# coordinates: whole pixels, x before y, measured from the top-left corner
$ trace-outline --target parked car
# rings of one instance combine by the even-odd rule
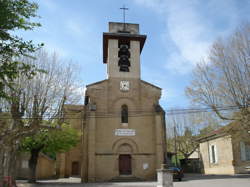
[[[169,167],[168,169],[172,171],[173,173],[173,178],[176,179],[180,181],[182,181],[183,176],[184,178],[183,170],[181,168],[175,167]]]

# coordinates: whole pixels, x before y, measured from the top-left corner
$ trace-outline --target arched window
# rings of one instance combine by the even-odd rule
[[[122,105],[121,110],[121,122],[124,123],[128,123],[128,109],[127,105]]]

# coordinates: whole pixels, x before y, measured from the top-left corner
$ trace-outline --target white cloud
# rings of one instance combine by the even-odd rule
[[[231,0],[220,2],[222,1],[212,0],[203,4],[200,1],[194,0],[133,0],[137,3],[144,6],[149,7],[153,9],[157,12],[161,12],[160,16],[164,16],[166,21],[166,28],[165,33],[162,33],[164,41],[170,38],[176,49],[174,53],[169,55],[166,60],[166,65],[165,67],[169,70],[174,71],[178,73],[183,74],[189,73],[197,62],[206,57],[209,47],[214,40],[220,35],[228,33],[227,27],[222,31],[212,24],[220,17],[224,21],[228,21],[231,27],[237,23],[237,12],[235,8],[234,2]],[[204,17],[203,13],[201,9],[203,5],[207,6],[208,10],[206,10],[218,15],[212,15],[212,17]],[[169,42],[163,42],[167,44],[168,46]]]
[[[187,63],[188,63],[186,59],[179,54],[177,53],[173,53],[169,56],[168,57],[166,65],[165,63],[165,68],[169,70],[171,70],[171,72],[176,73],[185,74],[189,72],[190,72],[190,70],[194,67],[191,65],[187,65]]]
[[[209,36],[212,31],[202,23],[199,19],[199,14],[192,8],[191,4],[182,4],[172,2],[174,3],[169,4],[167,15],[167,20],[168,32],[170,37],[174,43],[179,52],[180,53],[171,54],[167,60],[168,65],[167,63],[166,67],[170,70],[174,70],[180,73],[188,73],[192,68],[206,53],[211,42],[205,39],[208,34]]]

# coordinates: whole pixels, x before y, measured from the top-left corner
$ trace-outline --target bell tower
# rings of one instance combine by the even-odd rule
[[[61,157],[61,165],[59,171],[64,170],[64,176],[70,176],[74,174],[73,169],[78,161],[81,170],[81,177],[83,182],[95,182],[115,180],[147,180],[153,180],[156,175],[156,170],[159,169],[164,162],[166,153],[165,142],[166,142],[165,115],[164,110],[160,107],[159,102],[161,95],[161,88],[156,86],[141,79],[140,60],[140,55],[146,39],[146,35],[139,34],[139,24],[124,23],[110,22],[108,32],[103,33],[103,63],[107,65],[107,69],[108,79],[103,80],[87,85],[85,95],[85,105],[69,105],[66,111],[68,116],[74,115],[76,118],[66,118],[71,122],[72,126],[83,130],[81,144],[68,153]]]
[[[109,22],[109,32],[103,34],[103,63],[107,64],[107,69],[108,79],[113,78],[125,78],[140,79],[140,54],[143,48],[146,39],[146,35],[139,35],[139,24],[123,23],[113,22]]]

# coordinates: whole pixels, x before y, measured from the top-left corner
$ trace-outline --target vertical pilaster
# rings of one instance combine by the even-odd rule
[[[163,154],[163,133],[162,122],[161,113],[159,113],[155,115],[155,131],[156,135],[155,133],[156,140],[155,144],[156,150],[156,167],[157,169],[161,168],[161,163],[162,165],[164,161]]]
[[[88,149],[88,131],[86,119],[86,105],[85,107],[81,114],[82,118],[81,131],[82,131],[81,140],[81,147],[82,145],[81,152],[81,182],[83,183],[88,181]]]
[[[66,168],[65,163],[65,153],[58,153],[56,157],[57,157],[56,160],[56,176],[59,178],[64,178],[65,176],[65,166]]]
[[[88,182],[95,182],[95,149],[95,135],[96,123],[95,112],[90,112],[88,123]]]
[[[66,152],[68,153],[65,153],[65,176],[63,177],[70,177],[71,175],[71,171],[72,167],[71,169],[72,165],[71,166],[72,163],[70,155],[70,152]]]

